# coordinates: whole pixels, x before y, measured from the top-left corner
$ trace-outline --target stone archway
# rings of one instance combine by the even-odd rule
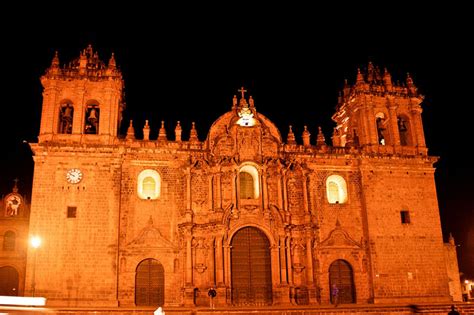
[[[271,258],[270,243],[266,235],[259,229],[252,227],[244,227],[234,234],[231,243],[231,270],[232,292],[232,303],[235,305],[267,305],[272,304]]]
[[[338,291],[338,303],[342,304],[346,304],[355,303],[355,292],[352,268],[348,262],[344,260],[336,260],[330,265],[329,270],[329,280],[330,286],[328,292],[332,292],[331,289],[334,283],[337,285]],[[331,303],[334,303],[332,295],[331,296]]]
[[[16,296],[18,295],[19,287],[19,275],[17,271],[14,267],[8,266],[4,266],[6,267],[0,267],[0,297],[1,295],[8,296]]]
[[[135,282],[135,304],[138,306],[163,306],[165,289],[164,284],[164,269],[161,263],[154,259],[146,259],[139,263],[136,269]]]

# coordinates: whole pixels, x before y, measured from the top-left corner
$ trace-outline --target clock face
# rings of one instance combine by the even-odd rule
[[[66,178],[69,183],[76,184],[80,182],[82,178],[82,173],[80,169],[74,168],[67,171]]]

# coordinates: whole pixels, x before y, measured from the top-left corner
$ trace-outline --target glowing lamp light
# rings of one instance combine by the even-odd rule
[[[469,284],[469,280],[465,280],[465,282],[464,280],[465,284]]]
[[[0,305],[4,305],[25,306],[45,306],[46,302],[46,298],[42,297],[31,297],[9,296],[0,296]]]
[[[37,249],[41,244],[41,238],[37,236],[33,236],[30,241],[31,244],[33,248]]]

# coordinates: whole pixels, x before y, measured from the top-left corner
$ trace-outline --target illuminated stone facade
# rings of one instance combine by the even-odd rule
[[[333,146],[327,144],[320,129],[314,142],[306,127],[299,145],[291,129],[285,142],[276,126],[257,110],[253,99],[241,88],[239,97],[234,96],[230,109],[215,121],[204,141],[200,141],[193,123],[189,140],[181,139],[182,126],[176,123],[174,139],[168,139],[162,123],[157,139],[149,139],[151,125],[143,126],[143,139],[136,139],[132,122],[125,137],[118,137],[118,127],[121,122],[123,81],[113,56],[106,65],[90,47],[68,66],[60,69],[57,55],[41,80],[44,88],[41,125],[38,143],[31,144],[35,162],[30,231],[43,237],[43,244],[36,254],[36,293],[47,298],[50,305],[74,306],[79,305],[113,306],[154,305],[209,305],[208,288],[217,288],[216,305],[331,304],[330,285],[337,284],[342,303],[379,303],[451,301],[434,179],[434,163],[438,159],[427,155],[421,117],[421,97],[409,76],[404,86],[393,84],[388,71],[383,74],[370,64],[366,72],[358,74],[355,85],[344,87],[333,119],[337,124],[332,138]],[[31,284],[33,263],[28,262],[26,288]]]

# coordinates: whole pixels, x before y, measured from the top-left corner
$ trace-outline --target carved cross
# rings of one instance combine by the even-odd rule
[[[244,97],[244,93],[248,91],[247,90],[246,91],[242,85],[241,89],[238,90],[239,93],[240,91],[243,99]]]

